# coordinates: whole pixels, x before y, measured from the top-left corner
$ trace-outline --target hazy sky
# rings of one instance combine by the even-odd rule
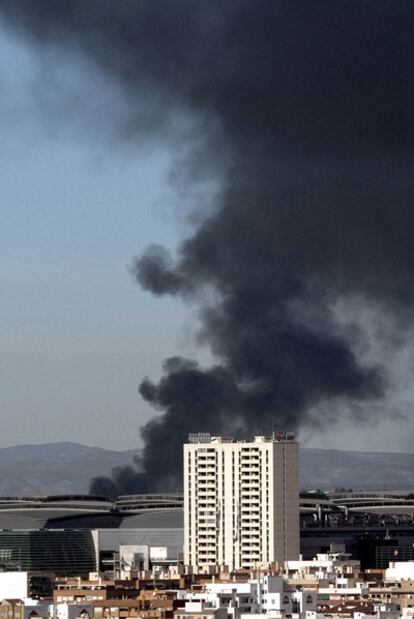
[[[64,57],[54,48],[31,47],[4,27],[0,31],[0,172],[1,186],[0,275],[1,296],[0,321],[2,351],[0,375],[1,445],[69,440],[116,449],[133,448],[139,443],[138,427],[154,413],[138,394],[137,386],[146,375],[157,381],[163,359],[178,353],[203,360],[208,354],[195,344],[195,311],[171,297],[154,298],[133,282],[127,267],[152,242],[174,249],[188,227],[187,215],[197,201],[199,210],[213,198],[213,185],[183,186],[176,174],[176,162],[182,154],[180,145],[169,139],[129,136],[130,128],[119,119],[129,117],[121,111],[131,103],[104,74],[98,73],[79,56]],[[355,300],[355,322],[364,326],[365,340],[353,344],[367,362],[389,357],[387,366],[392,385],[379,407],[389,407],[391,413],[372,417],[364,425],[354,426],[345,415],[342,423],[340,405],[324,428],[308,429],[301,434],[304,445],[358,449],[411,451],[413,354],[411,344],[388,347],[387,331],[399,326],[380,321],[377,307],[373,328],[369,305],[360,306]],[[343,309],[339,303],[336,310],[338,322],[352,311],[352,304]],[[184,122],[178,115],[175,122]]]
[[[161,360],[181,347],[192,346],[183,320],[189,316],[178,302],[158,301],[140,290],[128,273],[128,265],[150,240],[170,245],[178,238],[181,224],[174,213],[178,198],[168,179],[172,156],[167,145],[143,143],[120,148],[117,138],[102,130],[117,99],[110,86],[79,73],[79,66],[62,65],[60,59],[40,57],[2,30],[0,34],[1,223],[0,230],[1,341],[0,406],[2,418],[1,446],[26,442],[71,440],[115,448],[133,448],[137,445],[139,424],[150,412],[136,391],[143,375],[159,375]],[[39,77],[52,63],[57,81],[50,92],[38,91]],[[76,105],[89,106],[90,118],[78,115]],[[84,124],[96,122],[96,133]]]

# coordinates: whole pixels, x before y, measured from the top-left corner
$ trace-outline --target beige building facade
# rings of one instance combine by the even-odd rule
[[[299,446],[292,433],[274,433],[270,436],[256,436],[252,442],[238,441],[225,437],[211,437],[205,434],[190,435],[189,442],[184,445],[184,563],[195,571],[208,572],[223,568],[231,570],[266,568],[285,561],[299,558]]]

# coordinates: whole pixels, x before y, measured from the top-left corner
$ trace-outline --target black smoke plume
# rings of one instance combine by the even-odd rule
[[[325,403],[364,402],[367,411],[385,391],[383,358],[368,366],[357,354],[337,322],[334,307],[339,300],[355,298],[409,320],[414,300],[414,4],[402,0],[299,1],[235,0],[186,1],[46,0],[1,0],[3,22],[36,44],[50,45],[65,54],[82,52],[141,108],[143,100],[151,111],[152,125],[143,127],[139,112],[134,117],[133,131],[171,132],[175,113],[191,116],[201,139],[190,140],[189,151],[183,162],[189,184],[201,172],[218,180],[221,188],[217,201],[171,258],[164,249],[153,246],[133,264],[133,273],[142,287],[159,296],[167,294],[182,297],[199,308],[201,342],[209,346],[217,362],[207,370],[183,358],[168,359],[158,385],[145,378],[140,387],[141,396],[161,412],[141,429],[144,447],[138,467],[115,471],[112,479],[93,479],[91,492],[110,494],[176,488],[181,476],[181,444],[190,431],[245,434],[280,429],[293,430],[309,422],[309,411]]]

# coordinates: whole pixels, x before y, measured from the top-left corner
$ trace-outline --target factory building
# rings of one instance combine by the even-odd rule
[[[184,564],[194,571],[212,572],[219,568],[232,570],[268,567],[299,556],[299,446],[291,433],[274,433],[270,436],[256,436],[252,442],[235,441],[231,438],[214,437],[204,434],[190,435],[190,442],[184,445]]]

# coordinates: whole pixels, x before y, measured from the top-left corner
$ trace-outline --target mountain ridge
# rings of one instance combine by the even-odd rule
[[[96,446],[89,446],[69,441],[63,442],[36,444],[22,444],[0,448],[0,494],[4,496],[11,495],[88,494],[89,480],[98,475],[109,475],[113,467],[131,465],[133,455],[139,453],[139,449],[119,451]],[[339,488],[351,488],[355,490],[414,490],[414,453],[348,451],[335,449],[301,448],[301,487],[308,490],[315,489],[325,490]]]

